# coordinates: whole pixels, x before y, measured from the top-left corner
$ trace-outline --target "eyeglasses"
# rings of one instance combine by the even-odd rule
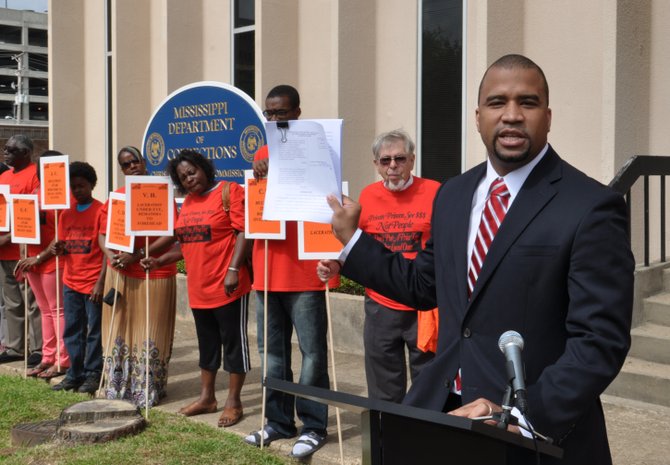
[[[378,159],[377,162],[383,166],[389,166],[394,160],[397,165],[401,165],[407,162],[408,156],[406,155],[398,155],[400,156],[388,157],[383,157]]]
[[[285,110],[287,109],[278,109],[276,110],[265,110],[264,109],[263,114],[266,118],[270,118],[274,116],[281,118],[287,116],[294,109]]]
[[[23,152],[25,149],[14,146],[5,146],[4,149],[4,151],[8,153],[15,154]]]
[[[125,162],[120,163],[121,168],[124,169],[130,168],[131,166],[136,165],[140,165],[142,162],[140,160],[134,159],[133,160]]]

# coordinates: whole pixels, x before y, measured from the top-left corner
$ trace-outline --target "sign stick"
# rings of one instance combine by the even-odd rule
[[[59,257],[57,254],[55,258],[56,262],[56,334],[57,358],[57,371],[60,372],[61,370],[61,354],[60,350],[61,340],[60,317],[60,290],[62,287],[60,283],[59,262]],[[54,210],[55,226],[55,241],[58,242],[58,210]]]
[[[103,366],[102,373],[98,389],[98,398],[102,392],[102,388],[104,380],[106,375],[107,361],[111,347],[113,330],[114,326],[115,314],[118,292],[114,292],[112,311],[110,321],[110,325],[108,334],[107,343],[105,347],[105,352],[103,360]],[[117,290],[119,281],[120,273],[116,270],[115,281],[113,289]]]
[[[332,363],[333,390],[338,392],[335,361],[335,356],[333,342],[333,335],[331,317],[329,287],[329,283],[326,282],[325,292],[328,329],[330,352]],[[340,415],[340,411],[339,407],[335,407],[339,446],[340,458],[340,463],[344,465],[343,445]]]
[[[264,239],[264,307],[263,330],[263,366],[262,389],[262,406],[260,442],[260,448],[263,449],[264,445],[264,436],[265,416],[267,389],[266,385],[267,369],[267,329],[268,325],[267,321],[268,307],[268,239]]]
[[[24,351],[24,378],[27,378],[28,362],[28,352],[29,324],[30,320],[28,308],[28,285],[27,278],[24,273],[24,279],[23,283],[24,287]],[[24,260],[27,258],[27,246],[22,244],[21,249],[21,255]]]
[[[149,294],[149,270],[145,270],[146,305],[145,332],[145,375],[145,419],[148,420],[150,406],[149,405],[149,365],[150,361],[149,356],[149,308],[150,303]],[[149,237],[145,235],[145,258],[149,259]]]

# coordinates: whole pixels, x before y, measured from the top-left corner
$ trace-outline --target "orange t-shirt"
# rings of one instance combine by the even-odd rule
[[[246,266],[241,266],[238,273],[239,281],[237,291],[230,295],[225,294],[224,281],[233,256],[238,231],[244,231],[244,189],[236,183],[230,183],[230,208],[228,214],[223,210],[222,193],[223,182],[204,195],[186,195],[175,229],[175,235],[180,244],[187,271],[187,283],[190,308],[199,309],[220,307],[236,300],[250,291],[251,287],[249,272]]]
[[[138,260],[121,270],[115,269],[120,273],[127,276],[143,280],[146,276],[146,272],[140,265]],[[166,278],[177,275],[176,264],[170,264],[152,271],[149,274],[149,279]],[[108,210],[109,204],[109,198],[103,205],[100,212],[99,222],[100,220],[99,233],[106,236]],[[146,236],[135,236],[134,245],[135,250],[146,247]],[[150,245],[159,238],[158,236],[150,236],[148,241]],[[125,193],[125,186],[122,186],[114,192],[121,193]],[[164,251],[156,253],[151,253],[150,256],[155,257],[159,257]],[[175,204],[175,210],[174,217],[177,218],[177,209]],[[108,260],[108,266],[112,269],[111,265]]]
[[[317,260],[298,260],[298,237],[296,221],[286,221],[286,240],[268,240],[268,291],[275,291],[298,292],[305,291],[325,290],[325,284],[318,279],[316,272]],[[259,291],[264,290],[264,269],[265,240],[255,240],[253,251],[253,262],[254,278],[253,289]],[[268,158],[268,151],[267,146],[263,146],[257,152],[255,158],[257,160]],[[339,278],[334,278],[329,284],[333,287],[339,286]]]
[[[37,255],[46,249],[55,237],[55,216],[59,212],[56,210],[39,210],[40,233],[40,244],[27,244],[27,255],[31,257]],[[35,273],[44,274],[55,272],[56,267],[56,257],[52,256],[46,261],[32,267],[30,271]],[[60,270],[64,268],[64,260],[58,259]],[[39,190],[34,192],[40,199]]]
[[[406,258],[414,258],[430,237],[432,208],[436,193],[440,186],[438,182],[432,180],[414,177],[411,185],[404,190],[394,192],[386,189],[381,181],[367,186],[361,193],[359,200],[362,209],[359,223],[359,227],[394,252],[402,252]],[[389,308],[400,310],[414,310],[370,289],[365,289],[368,296],[375,301]]]
[[[98,216],[102,206],[100,201],[93,199],[92,203],[86,210],[79,212],[75,203],[68,209],[61,212],[59,224],[59,240],[65,241],[65,252],[63,256],[65,264],[63,278],[63,283],[73,290],[83,294],[90,294],[99,277],[102,265],[103,253],[98,244],[98,229],[99,223]]]
[[[10,194],[32,194],[39,186],[39,181],[37,177],[37,169],[35,163],[30,163],[27,167],[17,173],[11,168],[0,175],[0,184],[4,184],[9,185]],[[0,260],[20,260],[20,253],[19,244],[8,243],[7,245],[0,247]]]

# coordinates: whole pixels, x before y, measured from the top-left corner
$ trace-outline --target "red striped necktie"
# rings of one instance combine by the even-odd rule
[[[506,214],[509,204],[510,194],[504,181],[502,178],[496,178],[492,183],[489,189],[489,194],[483,210],[472,253],[468,273],[468,298],[472,293],[485,259],[487,253],[500,226]],[[457,394],[461,394],[461,378],[460,369],[454,382],[454,390]]]

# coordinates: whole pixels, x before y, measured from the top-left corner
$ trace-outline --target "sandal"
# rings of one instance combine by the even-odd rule
[[[313,431],[302,434],[294,444],[292,451],[288,456],[295,458],[303,458],[311,455],[325,445],[326,440],[326,436],[321,436]]]
[[[260,447],[261,441],[261,433],[263,433],[263,445],[266,446],[272,442],[278,439],[286,439],[292,437],[281,434],[269,425],[265,425],[262,430],[252,432],[243,439],[248,444]]]
[[[203,414],[208,414],[216,412],[218,407],[216,401],[211,405],[208,406],[200,404],[196,401],[186,406],[181,408],[178,413],[187,417]]]
[[[230,427],[238,423],[241,419],[243,415],[243,410],[240,406],[239,408],[233,407],[224,407],[223,411],[218,421],[218,427]]]
[[[62,376],[66,374],[67,367],[61,366],[61,371],[58,371],[57,367],[54,365],[36,375],[40,379],[50,380],[52,378]]]
[[[27,372],[27,376],[32,377],[36,377],[40,374],[52,367],[52,365],[48,363],[39,363],[39,364]]]

